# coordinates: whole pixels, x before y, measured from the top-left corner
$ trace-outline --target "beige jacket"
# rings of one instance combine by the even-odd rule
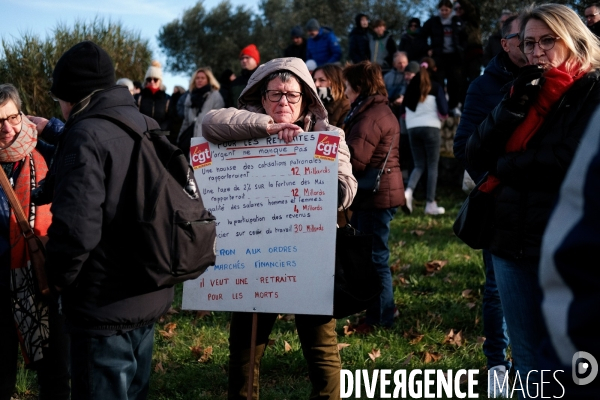
[[[239,109],[229,108],[209,111],[202,121],[202,134],[209,142],[218,143],[254,138],[261,138],[269,136],[267,132],[267,125],[274,123],[273,119],[266,114],[262,106],[260,89],[264,78],[274,72],[285,69],[300,78],[305,94],[311,101],[304,119],[304,131],[338,131],[340,138],[338,157],[339,161],[338,170],[338,179],[340,183],[343,196],[342,205],[348,208],[353,201],[357,188],[357,183],[352,173],[352,168],[350,162],[350,152],[345,140],[344,131],[328,123],[327,112],[317,93],[313,80],[304,62],[298,58],[278,58],[259,66],[250,79],[238,100]]]

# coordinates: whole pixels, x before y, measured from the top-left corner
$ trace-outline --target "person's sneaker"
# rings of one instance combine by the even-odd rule
[[[432,215],[437,215],[444,214],[445,212],[445,208],[443,207],[438,207],[436,202],[435,201],[433,202],[427,202],[426,205],[425,210],[425,214]]]
[[[509,387],[507,371],[505,366],[500,365],[494,367],[489,370],[488,377],[488,398],[508,398],[508,387]]]
[[[411,214],[412,213],[413,207],[413,190],[409,188],[405,190],[405,201],[406,199],[405,205]]]

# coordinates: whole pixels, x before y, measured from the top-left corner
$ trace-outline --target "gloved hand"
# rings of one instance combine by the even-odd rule
[[[507,102],[509,110],[520,113],[525,113],[538,96],[544,81],[543,75],[544,69],[536,65],[528,65],[521,68],[517,77],[514,81],[511,91],[511,95]]]

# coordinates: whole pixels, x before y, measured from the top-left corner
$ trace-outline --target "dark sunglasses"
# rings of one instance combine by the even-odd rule
[[[147,79],[146,77],[146,82],[150,82],[152,81],[157,82],[161,79],[160,78],[156,78],[148,77]]]

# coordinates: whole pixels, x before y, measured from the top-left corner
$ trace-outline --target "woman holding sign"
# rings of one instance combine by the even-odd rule
[[[203,121],[202,134],[209,142],[218,143],[276,135],[288,143],[302,131],[338,131],[340,138],[338,153],[338,206],[350,207],[358,184],[352,175],[349,150],[344,139],[344,132],[328,124],[326,110],[318,96],[314,82],[304,62],[297,58],[280,58],[261,65],[252,76],[239,99],[240,109],[229,108],[209,111]],[[341,363],[338,350],[334,319],[330,316],[310,315],[296,315],[295,321],[304,356],[308,363],[309,375],[312,385],[311,399],[340,399],[340,375]],[[229,399],[247,399],[248,366],[255,361],[255,369],[253,387],[253,398],[258,399],[259,385],[258,381],[260,362],[278,314],[258,313],[258,321],[255,360],[250,360],[252,313],[233,312],[230,329]]]
[[[378,189],[373,193],[373,182],[370,189],[360,190],[352,206],[353,213],[351,224],[362,232],[373,234],[372,261],[380,277],[383,289],[378,299],[367,310],[365,322],[356,328],[357,333],[365,334],[373,331],[375,326],[387,328],[392,326],[395,313],[391,272],[388,265],[389,251],[387,243],[390,231],[390,223],[395,214],[397,207],[405,205],[404,191],[399,158],[399,147],[400,127],[397,119],[388,105],[387,91],[379,65],[367,61],[347,66],[343,72],[346,88],[345,93],[351,103],[351,109],[344,123],[351,154],[351,162],[354,174],[360,179],[369,175],[369,171],[383,170]]]

